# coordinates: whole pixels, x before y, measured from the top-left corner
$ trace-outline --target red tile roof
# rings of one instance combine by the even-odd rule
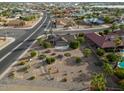
[[[122,31],[119,31],[111,33],[107,35],[101,36],[102,35],[97,35],[99,34],[92,32],[94,33],[86,33],[86,37],[88,38],[100,47],[103,48],[111,48],[115,46],[114,42],[113,41],[114,38],[119,35],[120,36],[122,36],[123,35],[124,37],[124,32]],[[124,39],[123,42],[120,46],[124,46]]]

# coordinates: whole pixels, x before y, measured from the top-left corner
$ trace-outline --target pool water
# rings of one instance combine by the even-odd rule
[[[120,68],[124,68],[124,62],[118,62],[118,67]]]
[[[123,50],[120,50],[120,52],[124,52],[124,48]]]

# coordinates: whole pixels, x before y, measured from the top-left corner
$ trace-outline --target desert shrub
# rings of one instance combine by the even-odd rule
[[[22,61],[17,64],[19,65],[25,65],[27,63],[24,61]]]
[[[60,81],[63,82],[67,82],[67,78],[64,78]]]
[[[83,51],[84,56],[87,57],[91,55],[92,53],[91,49],[87,48],[86,47]]]
[[[43,47],[46,48],[51,48],[52,46],[50,42],[44,41],[42,44]]]
[[[81,43],[84,43],[85,42],[85,38],[83,37],[78,37],[77,40],[78,41]]]
[[[37,44],[42,45],[43,41],[43,39],[42,38],[38,38],[37,40]]]
[[[55,62],[55,58],[53,57],[47,57],[46,60],[47,64],[51,64]]]
[[[37,56],[37,51],[33,50],[30,52],[31,57],[33,57]]]
[[[64,53],[64,56],[69,57],[72,55],[69,53]]]
[[[117,62],[121,60],[121,57],[120,56],[113,53],[111,53],[107,55],[106,58],[111,62],[116,62],[117,60]]]
[[[97,50],[97,55],[102,56],[106,53],[105,52],[103,49],[99,48]]]
[[[78,33],[80,34],[77,36],[82,37],[84,36],[84,33]]]
[[[32,76],[27,79],[28,80],[33,80],[37,77],[34,76]]]
[[[81,58],[79,57],[75,57],[75,61],[76,63],[80,63],[81,62]]]
[[[104,32],[99,32],[99,35],[103,36],[104,34]]]
[[[71,44],[69,46],[71,47],[69,48],[76,49],[80,46],[80,42],[76,40],[69,43]]]

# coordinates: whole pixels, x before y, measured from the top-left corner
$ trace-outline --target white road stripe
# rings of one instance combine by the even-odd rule
[[[0,59],[0,62],[12,53],[13,52],[10,52],[8,53]]]
[[[26,53],[32,46],[36,41],[36,39],[32,44],[32,45],[28,47],[29,48],[25,50],[17,59],[17,60],[10,65],[0,76],[0,80],[3,78],[6,73],[8,73],[9,70],[10,72],[11,67],[18,62],[16,61],[18,60],[23,57]],[[47,29],[48,27],[50,23],[51,22],[49,22],[46,27]],[[8,53],[11,54],[13,52]]]
[[[4,56],[0,59],[0,62],[6,58],[8,56],[16,49],[20,46],[27,40],[34,34],[38,31],[38,30],[45,22],[47,18],[47,15],[45,19],[43,22],[33,33],[22,42],[19,44],[13,49],[11,50],[13,51],[11,51]]]

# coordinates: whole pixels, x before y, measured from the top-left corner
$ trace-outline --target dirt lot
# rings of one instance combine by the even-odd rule
[[[58,86],[64,83],[67,86],[61,86],[64,87],[70,87],[74,88],[75,87],[76,89],[80,88],[84,88],[89,87],[90,82],[91,78],[94,73],[99,73],[101,72],[101,68],[100,67],[95,65],[95,62],[97,62],[96,58],[92,55],[92,56],[85,58],[82,52],[85,47],[87,47],[87,45],[85,44],[81,45],[80,48],[76,49],[68,49],[64,51],[60,51],[55,49],[56,48],[51,48],[45,49],[36,44],[34,44],[29,51],[25,54],[21,60],[22,61],[18,61],[18,63],[14,65],[11,70],[6,76],[5,78],[7,78],[17,80],[30,80],[28,81],[38,80],[40,83],[40,80],[45,81],[43,80],[51,81],[51,84]],[[30,50],[34,50],[38,51],[38,54],[43,54],[47,56],[51,56],[56,58],[56,60],[54,63],[47,65],[44,60],[39,60],[38,57],[34,57],[29,63],[29,60]],[[75,61],[75,57],[79,57],[81,58],[81,62],[80,63],[76,63]],[[21,65],[17,64],[23,61],[27,63],[23,65]],[[70,56],[65,56],[65,53],[70,53]],[[30,79],[32,76],[36,76],[32,80]],[[62,57],[60,58],[58,58],[58,55],[62,55]],[[46,83],[45,87],[49,86]],[[59,84],[57,83],[54,82],[59,82]],[[14,76],[11,75],[14,74]],[[73,86],[70,86],[71,85]]]

